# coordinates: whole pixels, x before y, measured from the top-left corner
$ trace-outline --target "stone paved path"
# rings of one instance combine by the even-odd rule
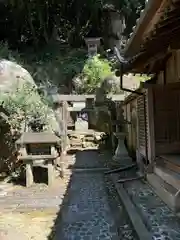
[[[53,240],[90,239],[94,240],[103,239],[103,240],[110,239],[136,240],[135,234],[125,211],[116,194],[112,185],[108,180],[104,178],[103,172],[85,172],[78,173],[72,172],[72,175],[67,175],[65,180],[57,179],[53,187],[49,188],[43,184],[36,184],[30,188],[26,188],[21,186],[16,186],[8,190],[6,194],[0,196],[0,240],[22,239],[25,240],[33,239],[42,240]],[[81,151],[77,152],[76,157],[72,156],[67,157],[66,165],[72,164],[76,168],[94,168],[103,167],[102,163],[105,156],[99,156],[96,150],[90,150],[88,151]]]
[[[69,201],[63,212],[63,216],[62,220],[55,226],[61,226],[57,230],[55,239],[73,240],[90,239],[118,239],[115,224],[109,207],[103,179],[101,174],[85,174],[76,174],[71,178],[72,183],[69,189]]]
[[[73,166],[73,168],[99,168],[103,167],[103,160],[101,158],[97,157],[97,150],[88,150],[90,151],[84,150],[82,149],[81,151],[77,151],[76,154],[76,156],[72,156],[69,160],[68,162],[69,166]]]
[[[119,239],[113,216],[109,205],[103,173],[74,173],[71,178],[69,188],[67,192],[66,198],[68,199],[64,207],[60,212],[55,225],[54,231],[54,235],[52,239],[72,240],[91,239],[95,240],[98,239],[104,239],[102,240],[110,239],[114,240]],[[97,153],[93,151],[82,151],[77,154],[76,164],[80,167],[98,167]]]
[[[180,220],[167,206],[155,193],[150,186],[140,181],[136,181],[135,185],[131,183],[126,184],[126,189],[127,187],[128,192],[136,206],[148,228],[153,234],[154,236],[154,240],[180,240]]]
[[[153,240],[180,240],[180,218],[175,215],[167,206],[156,194],[150,186],[145,182],[137,180],[139,181],[125,182],[124,186],[128,193],[132,201],[136,207],[148,229],[153,235]],[[134,175],[133,171],[128,171],[117,175],[120,177],[131,177]]]

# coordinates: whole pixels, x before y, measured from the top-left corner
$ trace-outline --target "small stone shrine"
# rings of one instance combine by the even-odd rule
[[[40,167],[47,168],[48,170],[48,185],[52,185],[53,182],[55,177],[55,166],[57,163],[60,157],[60,138],[59,138],[52,133],[40,132],[26,132],[22,134],[22,135],[16,142],[17,149],[18,149],[20,154],[19,159],[20,160],[26,165],[26,186],[28,187],[32,185],[34,180],[33,175],[33,167]]]

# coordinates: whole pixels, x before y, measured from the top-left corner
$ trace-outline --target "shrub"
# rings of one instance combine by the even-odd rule
[[[77,91],[81,93],[94,93],[97,88],[100,87],[101,84],[106,77],[113,74],[111,70],[111,66],[108,60],[99,57],[101,56],[98,55],[94,57],[87,60],[83,68],[81,73],[79,74],[78,79],[79,81],[77,85]]]
[[[9,122],[10,125],[13,130],[18,132],[20,131],[24,131],[26,126],[28,126],[33,120],[38,119],[39,122],[44,125],[48,128],[53,129],[55,120],[54,120],[52,116],[53,114],[52,110],[49,107],[49,101],[43,97],[39,95],[37,90],[36,87],[32,85],[33,84],[26,82],[28,83],[18,84],[12,88],[14,90],[8,93],[1,93],[0,97],[0,101],[3,102],[3,105],[6,110],[10,113]]]

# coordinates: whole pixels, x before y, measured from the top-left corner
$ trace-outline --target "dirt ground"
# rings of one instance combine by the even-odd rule
[[[34,239],[43,240],[48,239],[48,236],[51,232],[51,228],[53,225],[53,221],[56,217],[55,213],[46,212],[42,211],[44,212],[14,213],[0,213],[1,214],[0,227],[0,239],[3,240],[17,240],[21,239],[25,240]]]

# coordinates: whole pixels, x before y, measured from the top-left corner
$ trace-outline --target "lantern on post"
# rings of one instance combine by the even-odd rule
[[[93,56],[97,55],[98,48],[100,44],[100,39],[102,38],[85,38],[85,41],[88,48],[88,55],[89,57],[93,57]]]

